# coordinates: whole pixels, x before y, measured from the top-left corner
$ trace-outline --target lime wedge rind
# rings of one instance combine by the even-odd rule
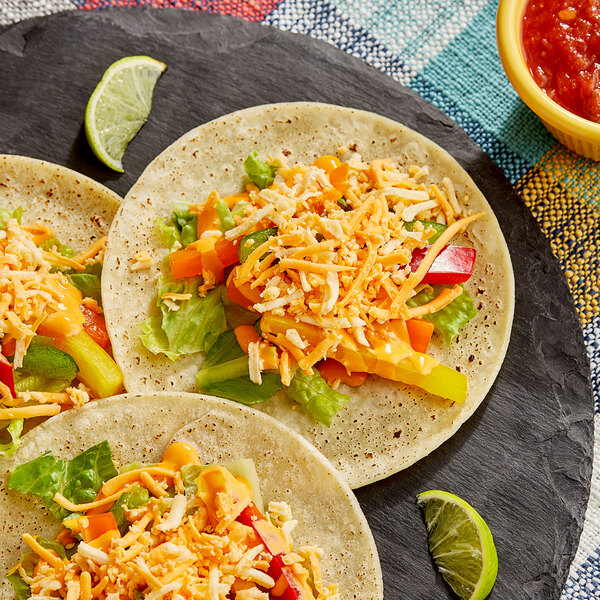
[[[146,122],[151,109],[153,92],[157,81],[166,68],[165,64],[148,56],[126,56],[111,65],[106,71],[90,97],[85,112],[85,132],[90,147],[98,159],[113,170],[123,172],[122,158],[127,146]]]
[[[473,507],[454,494],[440,490],[431,490],[417,495],[417,505],[422,509],[428,532],[430,553],[437,569],[461,600],[482,600],[488,596],[494,585],[497,576],[498,564],[497,553],[489,527]]]

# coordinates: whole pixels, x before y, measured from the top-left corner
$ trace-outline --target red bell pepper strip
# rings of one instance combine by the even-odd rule
[[[252,527],[267,549],[273,556],[267,573],[277,584],[282,576],[286,585],[279,595],[269,594],[273,598],[280,598],[284,600],[314,600],[314,595],[310,587],[305,580],[298,577],[291,568],[283,562],[283,556],[288,553],[287,544],[280,531],[267,520],[263,516],[253,503],[250,503],[238,517],[237,521],[247,526]],[[280,584],[275,588],[280,588]]]
[[[474,248],[449,245],[444,247],[433,262],[429,270],[423,279],[421,283],[430,284],[449,284],[453,285],[466,282],[472,275],[474,267],[476,255],[476,251]],[[427,253],[431,247],[429,245],[424,248],[413,250],[410,266],[412,273],[416,271]]]
[[[14,385],[13,365],[6,359],[4,355],[0,354],[0,382],[4,383],[9,389],[13,397],[16,397],[16,393]]]

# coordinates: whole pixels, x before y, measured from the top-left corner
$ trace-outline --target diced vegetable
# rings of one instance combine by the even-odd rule
[[[14,380],[13,365],[8,361],[4,355],[0,353],[0,382],[1,382],[8,387],[13,397],[16,396]]]
[[[88,543],[100,537],[109,531],[113,531],[120,535],[115,517],[112,512],[108,512],[95,515],[90,515],[78,518],[80,529],[84,542]]]
[[[316,366],[321,375],[330,387],[336,380],[352,387],[357,387],[363,384],[366,380],[368,376],[368,373],[362,372],[353,372],[349,373],[343,365],[334,359],[328,358],[318,363]]]
[[[239,262],[242,263],[249,257],[252,252],[270,238],[275,236],[279,233],[277,228],[268,228],[246,235],[241,241],[239,245]]]
[[[73,357],[79,369],[78,378],[92,390],[94,394],[101,398],[110,396],[120,393],[123,387],[123,374],[110,355],[93,340],[84,330],[76,335],[68,337],[59,337],[54,340],[54,345]]]
[[[447,228],[447,225],[433,221],[417,220],[412,220],[414,221],[404,222],[404,228],[408,231],[413,231],[416,224],[419,223],[422,225],[424,230],[431,228],[435,230],[435,232],[428,240],[428,244],[433,244]]]
[[[436,361],[430,356],[414,351],[406,344],[400,342],[389,349],[389,344],[373,347],[358,346],[349,335],[342,335],[342,339],[330,358],[334,358],[343,364],[349,370],[376,374],[388,379],[419,387],[433,394],[438,395],[456,402],[464,402],[468,391],[468,382],[465,375]],[[299,325],[292,317],[264,314],[261,320],[261,328],[267,340],[271,335],[284,334],[289,329],[296,328],[304,339],[315,346],[320,342],[322,333],[319,327],[303,323]],[[416,364],[423,365],[419,369]]]
[[[248,347],[250,343],[258,342],[261,338],[259,334],[256,330],[252,325],[240,325],[234,329],[234,333],[237,341],[240,347],[245,354],[248,354]]]
[[[77,363],[70,354],[53,346],[51,338],[46,338],[42,336],[35,336],[32,340],[23,359],[23,371],[32,375],[36,375],[56,379],[62,379],[72,381],[77,375],[79,369]]]
[[[431,322],[420,319],[411,319],[406,321],[406,325],[410,339],[411,345],[417,352],[425,353],[426,352],[434,330],[434,326]]]
[[[93,501],[103,483],[114,477],[118,474],[112,459],[109,443],[105,441],[88,449],[68,462],[61,459],[57,459],[47,453],[31,461],[15,467],[10,476],[8,483],[8,488],[39,496],[55,518],[62,520],[71,514],[53,501],[55,494],[60,493],[69,500],[77,504]]]
[[[169,257],[172,276],[176,279],[195,277],[202,274],[202,257],[200,253],[193,248],[186,248],[171,253]]]
[[[473,272],[476,256],[476,249],[468,247],[448,245],[437,256],[433,262],[429,270],[421,282],[425,284],[456,284],[466,282],[471,276]],[[413,250],[410,266],[412,272],[416,271],[431,246],[427,245],[425,248]]]
[[[252,151],[244,162],[244,168],[247,174],[255,185],[262,189],[272,184],[277,170],[277,167],[267,164],[260,159],[255,151]]]
[[[101,347],[106,350],[110,344],[110,339],[108,334],[104,317],[92,310],[82,305],[80,308],[84,315],[85,319],[83,327],[86,332]]]
[[[224,238],[221,238],[215,242],[215,250],[218,258],[224,267],[228,267],[237,263],[239,259],[238,256],[239,240],[233,240],[231,241]]]

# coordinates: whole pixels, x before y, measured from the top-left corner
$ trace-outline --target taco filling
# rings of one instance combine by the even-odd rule
[[[357,387],[370,374],[411,385],[460,404],[468,396],[467,376],[439,362],[426,352],[433,332],[450,345],[461,327],[478,312],[464,284],[472,275],[476,256],[475,248],[451,244],[452,238],[481,216],[465,210],[468,198],[459,200],[451,179],[444,178],[440,187],[427,183],[428,166],[410,166],[407,170],[389,158],[363,162],[359,154],[346,151],[347,160],[323,155],[311,164],[288,164],[284,156],[265,164],[254,152],[243,163],[250,180],[244,191],[224,198],[215,190],[200,204],[176,205],[171,223],[158,222],[159,231],[170,249],[169,268],[160,275],[157,303],[161,312],[142,323],[141,341],[153,353],[162,352],[172,359],[198,351],[206,352],[206,360],[196,377],[198,390],[250,404],[266,400],[282,389],[316,420],[330,426],[332,417],[350,398],[336,391],[340,382]]]
[[[121,391],[123,379],[120,370],[110,355],[110,344],[102,312],[100,289],[100,278],[106,237],[101,238],[83,252],[76,254],[57,239],[49,226],[38,224],[22,225],[23,210],[8,211],[3,209],[0,213],[0,419],[12,438],[12,443],[0,445],[0,454],[9,455],[16,450],[24,418],[52,416],[67,408],[81,405],[94,398],[109,396]]]
[[[289,506],[285,502],[270,501],[264,516],[254,463],[248,458],[227,466],[217,465],[202,466],[196,450],[184,443],[175,442],[168,445],[159,464],[131,464],[117,471],[107,442],[102,442],[66,463],[46,454],[13,470],[7,487],[40,496],[53,515],[62,522],[62,529],[53,541],[25,533],[22,537],[31,550],[7,575],[19,598],[67,598],[121,600],[197,598],[243,600],[321,600],[338,598],[337,586],[323,584],[319,560],[322,552],[316,545],[294,549],[291,533],[296,524]]]

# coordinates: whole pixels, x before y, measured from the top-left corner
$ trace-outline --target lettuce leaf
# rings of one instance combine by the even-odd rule
[[[182,244],[180,230],[174,225],[167,225],[162,218],[157,219],[155,224],[157,233],[162,243],[169,248],[170,252],[178,244]]]
[[[191,243],[197,240],[197,216],[190,214],[189,205],[181,203],[175,203],[173,213],[173,224],[179,230],[181,244],[186,247]]]
[[[136,326],[142,331],[139,335],[140,340],[147,349],[154,354],[162,353],[166,355],[170,360],[174,361],[179,357],[178,353],[169,351],[169,341],[166,334],[162,328],[162,315],[158,314],[150,317],[145,321]]]
[[[303,412],[315,420],[329,427],[334,415],[349,402],[350,397],[334,390],[330,387],[320,374],[317,369],[313,369],[312,375],[306,375],[298,368],[286,392],[289,397],[300,405]]]
[[[278,373],[262,372],[262,384],[256,384],[250,380],[249,375],[248,358],[237,342],[234,332],[230,329],[222,333],[207,350],[206,361],[196,375],[198,390],[239,402],[246,405],[251,405],[266,401],[283,388],[281,380]]]
[[[11,442],[0,444],[0,456],[8,458],[14,455],[14,454],[20,446],[22,441],[20,437],[23,429],[23,419],[12,419],[6,429],[11,438]]]
[[[277,170],[277,167],[267,164],[260,159],[256,151],[252,151],[244,162],[244,168],[247,174],[255,185],[262,189],[272,184]]]
[[[8,488],[39,496],[55,518],[61,521],[72,513],[56,504],[53,500],[55,494],[60,493],[69,500],[77,504],[93,501],[103,483],[110,479],[118,474],[112,459],[109,443],[105,441],[88,449],[68,462],[54,457],[48,452],[30,462],[17,466],[11,473],[8,484]]]
[[[462,294],[444,308],[434,313],[421,317],[434,324],[434,332],[441,336],[448,347],[464,325],[478,313],[477,309],[470,294],[463,286],[463,290]],[[431,286],[427,286],[407,302],[407,306],[414,307],[428,303],[438,296],[442,289],[451,286],[441,285],[435,285]]]
[[[185,496],[192,496],[196,494],[197,490],[197,478],[199,475],[206,467],[202,465],[193,465],[184,465],[181,469],[182,479],[185,489]]]
[[[125,515],[125,508],[130,509],[138,508],[146,505],[149,501],[149,493],[147,489],[139,486],[134,486],[130,492],[125,493],[116,501],[111,510],[114,516],[121,535],[125,534],[129,526],[129,522]]]
[[[220,289],[214,289],[210,291],[202,298],[198,296],[198,288],[201,282],[201,278],[191,278],[179,281],[175,281],[161,274],[159,277],[157,305],[161,308],[161,315],[152,316],[139,326],[142,331],[140,338],[145,347],[155,354],[162,352],[173,361],[182,355],[206,350],[206,338],[209,333],[219,333],[226,328],[226,323],[224,311],[220,298]],[[188,293],[192,295],[190,299],[181,302],[179,310],[171,312],[161,299],[164,293]]]
[[[6,229],[7,223],[6,223],[8,219],[12,218],[16,219],[19,224],[21,224],[21,219],[24,212],[23,207],[18,207],[12,211],[5,209],[0,209],[0,229]]]
[[[234,229],[235,225],[232,213],[228,206],[226,202],[221,199],[219,199],[216,204],[215,208],[219,219],[220,230],[224,233],[230,229]]]

